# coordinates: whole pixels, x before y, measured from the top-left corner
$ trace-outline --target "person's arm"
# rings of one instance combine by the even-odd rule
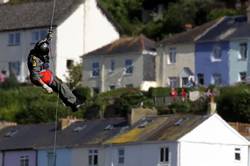
[[[47,85],[47,84],[43,82],[39,73],[40,72],[40,68],[38,59],[35,57],[33,57],[32,60],[32,68],[30,72],[31,72],[31,75],[33,79],[37,81],[37,83],[39,83],[48,93],[52,93],[53,92],[52,88]]]

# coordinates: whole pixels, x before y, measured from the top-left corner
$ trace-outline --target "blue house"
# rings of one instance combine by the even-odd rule
[[[250,36],[248,20],[246,16],[232,16],[230,17],[225,17],[221,18],[219,22],[206,33],[202,36],[196,41],[195,54],[195,72],[197,79],[198,84],[207,86],[212,84],[221,86],[226,85],[232,85],[239,82],[245,81],[247,77],[247,72],[250,69],[248,59],[249,55],[248,55]]]

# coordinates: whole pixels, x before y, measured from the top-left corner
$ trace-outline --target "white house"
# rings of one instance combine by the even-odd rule
[[[231,166],[248,166],[248,148],[249,142],[235,130],[230,126],[216,113],[211,116],[185,115],[171,115],[163,117],[151,118],[145,118],[141,121],[133,128],[124,133],[121,134],[106,142],[110,154],[106,160],[106,166],[110,165],[137,166],[216,166],[220,166],[224,165]]]
[[[83,56],[83,75],[82,82],[84,86],[87,86],[94,90],[99,92],[103,92],[118,88],[127,87],[134,87],[139,88],[142,90],[147,90],[151,87],[156,87],[155,65],[156,67],[155,60],[156,53],[155,46],[155,42],[147,38],[143,35],[136,37],[123,37],[101,48],[87,54]]]
[[[18,80],[22,82],[26,81],[28,74],[26,63],[27,55],[29,54],[29,50],[34,47],[34,45],[37,41],[45,36],[52,22],[54,32],[51,47],[51,53],[52,69],[56,75],[64,80],[67,75],[68,68],[75,63],[80,63],[80,56],[86,53],[96,49],[119,38],[119,33],[120,29],[115,24],[107,13],[101,6],[99,0],[56,0],[54,18],[52,21],[53,0],[49,0],[47,1],[36,1],[14,4],[6,3],[0,5],[0,56],[0,70],[4,70],[8,73],[11,71],[16,74]]]

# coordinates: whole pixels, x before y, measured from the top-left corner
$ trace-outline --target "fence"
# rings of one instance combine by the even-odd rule
[[[242,135],[245,136],[250,136],[250,124],[246,123],[234,122],[230,122],[228,123]]]

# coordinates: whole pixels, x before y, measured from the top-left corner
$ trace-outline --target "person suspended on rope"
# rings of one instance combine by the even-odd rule
[[[77,111],[79,107],[84,103],[76,97],[67,85],[60,80],[57,76],[55,76],[49,68],[50,59],[49,54],[49,46],[52,36],[52,31],[49,31],[49,32],[45,38],[39,41],[35,44],[34,48],[30,50],[30,52],[28,56],[28,67],[30,74],[30,79],[32,83],[36,85],[41,87],[47,91],[47,93],[51,93],[55,92],[59,94],[60,99],[62,100],[65,105],[71,107],[71,108],[73,112]]]

